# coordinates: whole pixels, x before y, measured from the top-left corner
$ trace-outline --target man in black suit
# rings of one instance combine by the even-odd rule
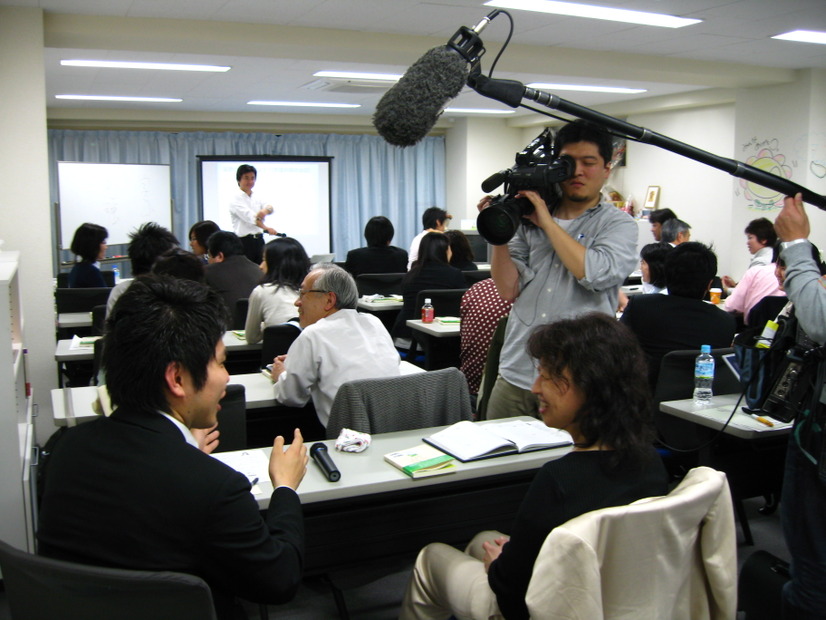
[[[364,273],[403,273],[407,271],[408,252],[403,249],[390,245],[395,232],[392,222],[384,216],[375,216],[370,219],[365,226],[364,235],[367,242],[367,247],[350,250],[346,258],[345,269],[355,277]]]
[[[665,261],[665,275],[668,294],[652,294],[631,296],[621,319],[636,335],[649,360],[649,380],[653,389],[656,383],[662,358],[669,351],[696,349],[698,353],[702,344],[709,344],[713,348],[730,347],[734,336],[736,323],[732,316],[713,305],[702,301],[717,271],[717,259],[713,251],[702,243],[686,241],[667,253]]]
[[[248,259],[244,254],[244,247],[236,234],[228,231],[217,231],[208,238],[208,264],[205,271],[205,282],[220,294],[223,299],[227,309],[231,314],[234,310],[237,300],[249,297],[253,289],[261,282],[263,274],[259,266]]]
[[[281,603],[293,598],[300,582],[303,562],[304,529],[300,503],[296,490],[306,471],[307,453],[298,429],[286,452],[282,436],[275,439],[268,472],[274,488],[266,514],[263,519],[247,478],[199,449],[208,429],[213,428],[229,376],[224,368],[225,350],[222,339],[227,321],[217,294],[202,284],[163,276],[144,276],[135,280],[117,302],[107,321],[106,345],[102,361],[114,410],[113,415],[69,429],[57,443],[46,465],[38,535],[40,553],[50,557],[95,565],[152,571],[167,570],[199,575],[211,586],[219,618],[237,617],[234,596],[265,603]]]

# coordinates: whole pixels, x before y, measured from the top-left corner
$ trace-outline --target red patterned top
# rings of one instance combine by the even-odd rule
[[[478,393],[488,351],[493,334],[500,319],[509,314],[512,304],[502,299],[497,292],[493,279],[488,278],[473,285],[462,297],[460,309],[461,322],[460,327],[461,344],[460,351],[461,371],[465,374],[471,393]]]

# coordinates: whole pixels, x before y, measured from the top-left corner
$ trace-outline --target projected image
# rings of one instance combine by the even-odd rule
[[[199,156],[200,165],[203,218],[215,221],[222,230],[232,230],[229,205],[234,195],[240,191],[236,179],[237,168],[242,164],[250,164],[256,168],[257,174],[253,195],[274,207],[274,212],[265,219],[265,224],[279,232],[298,239],[310,255],[331,253],[330,204],[330,176],[331,158],[264,158],[254,156],[247,158],[224,158]],[[274,238],[269,235],[265,235],[265,242]]]

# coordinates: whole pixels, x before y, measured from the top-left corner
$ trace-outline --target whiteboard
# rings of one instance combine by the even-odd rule
[[[109,234],[107,243],[111,245],[129,243],[128,234],[144,223],[153,221],[172,231],[172,217],[170,171],[170,165],[112,164],[69,162],[58,162],[59,220],[60,229],[58,237],[61,249],[68,249],[75,231],[80,225],[86,222],[97,224],[106,228]]]

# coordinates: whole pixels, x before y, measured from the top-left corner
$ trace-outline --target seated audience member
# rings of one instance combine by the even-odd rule
[[[245,256],[243,245],[235,233],[227,231],[218,231],[210,236],[208,243],[209,263],[206,268],[204,281],[221,295],[228,310],[233,313],[237,300],[250,297],[252,290],[260,283],[262,276],[259,266],[251,261]]]
[[[496,532],[481,532],[469,545],[466,553],[441,543],[431,543],[420,552],[402,604],[401,620],[458,617],[480,619],[500,614],[509,620],[527,619],[526,593],[536,558],[550,530],[584,513],[667,493],[666,471],[652,445],[653,435],[651,396],[645,381],[645,359],[632,334],[612,317],[591,312],[576,319],[567,319],[538,327],[529,338],[528,351],[538,362],[539,374],[531,390],[539,399],[539,413],[546,426],[567,430],[575,441],[572,452],[541,467],[523,500],[508,537]]]
[[[665,260],[665,272],[668,295],[638,295],[631,297],[620,321],[629,327],[636,336],[649,361],[648,375],[651,387],[655,387],[662,358],[668,352],[678,350],[700,350],[701,344],[709,344],[713,348],[730,347],[735,333],[736,323],[732,316],[713,305],[702,301],[717,270],[717,260],[713,251],[703,244],[696,242],[686,242],[667,252]]]
[[[201,259],[204,264],[208,264],[208,249],[207,245],[209,237],[214,233],[220,230],[219,226],[212,220],[205,220],[196,223],[190,228],[189,235],[189,242],[193,253]]]
[[[418,258],[420,243],[424,236],[431,232],[445,232],[448,221],[453,217],[443,209],[434,206],[427,209],[422,216],[422,222],[423,230],[412,240],[408,254],[407,270],[411,269]]]
[[[379,319],[370,314],[356,312],[358,294],[353,277],[343,269],[331,263],[323,263],[314,267],[302,282],[296,302],[302,332],[291,346],[287,354],[274,358],[272,373],[275,398],[278,403],[295,407],[303,406],[312,398],[320,424],[326,428],[333,401],[340,386],[347,381],[399,375],[400,358],[386,329]]]
[[[655,241],[659,242],[662,241],[661,236],[661,228],[663,223],[668,220],[677,218],[676,214],[670,209],[665,208],[661,209],[657,209],[651,212],[648,218],[651,225],[651,231]]]
[[[645,245],[640,252],[640,268],[642,276],[642,280],[643,294],[652,294],[666,291],[665,263],[665,259],[669,251],[673,249],[670,244],[663,242],[658,242]]]
[[[767,297],[776,297],[785,298],[785,294],[775,274],[775,266],[772,262],[767,264],[759,264],[749,267],[739,282],[726,299],[725,310],[742,319],[745,326],[750,324],[750,313],[757,303]]]
[[[368,221],[364,230],[364,236],[367,242],[367,247],[350,250],[347,254],[344,268],[355,277],[365,273],[402,273],[407,271],[408,254],[405,250],[390,245],[395,232],[392,222],[384,216],[375,216]]]
[[[473,271],[478,270],[478,266],[473,262],[473,253],[468,240],[465,234],[458,230],[449,230],[444,233],[448,240],[451,253],[449,264],[454,267],[463,271]]]
[[[676,218],[671,218],[663,223],[661,227],[661,241],[676,246],[681,244],[690,240],[690,233],[691,227],[685,222]]]
[[[426,234],[421,240],[419,257],[413,267],[406,275],[402,282],[403,307],[398,316],[393,328],[392,333],[395,338],[411,338],[411,329],[405,325],[407,320],[420,318],[420,308],[416,307],[417,295],[419,291],[429,289],[462,289],[467,288],[467,284],[461,271],[449,265],[450,253],[448,239],[444,234],[434,232]]]
[[[465,374],[471,394],[478,394],[489,347],[499,320],[509,314],[512,303],[501,298],[492,279],[488,278],[474,284],[463,295],[460,307],[460,370]]]
[[[264,327],[284,323],[298,316],[295,304],[302,281],[310,269],[310,260],[302,244],[293,238],[287,237],[274,239],[265,246],[264,259],[261,265],[264,276],[263,283],[255,287],[249,297],[249,305],[245,328],[245,335],[247,342],[253,344],[262,340]]]
[[[154,262],[164,253],[179,246],[178,240],[170,231],[154,222],[147,222],[129,234],[130,241],[127,251],[131,263],[132,273],[134,277],[150,273]],[[112,310],[117,300],[128,288],[134,280],[130,279],[122,279],[112,290],[107,301],[107,316]]]
[[[156,275],[167,275],[178,278],[189,280],[203,284],[205,266],[201,259],[191,252],[178,248],[173,248],[160,255],[152,266],[151,272]]]
[[[304,535],[302,510],[296,490],[306,471],[307,454],[298,430],[286,452],[282,436],[275,439],[268,469],[274,490],[263,517],[246,476],[199,450],[207,429],[212,429],[229,376],[224,368],[226,320],[218,294],[203,285],[166,276],[141,276],[124,292],[107,320],[107,342],[102,361],[114,410],[112,415],[69,429],[56,445],[45,471],[38,535],[41,556],[99,566],[150,571],[175,571],[199,576],[209,584],[219,619],[238,618],[235,596],[263,603],[283,603],[294,597],[302,578]]]
[[[758,218],[751,221],[744,230],[747,238],[747,249],[752,256],[748,268],[760,265],[767,265],[773,262],[773,249],[777,241],[777,236],[772,222],[766,218]],[[724,285],[728,290],[737,286],[737,284],[730,276],[726,275],[722,279]]]
[[[68,281],[68,288],[84,288],[103,287],[107,286],[96,262],[104,258],[107,247],[106,241],[109,233],[104,227],[90,223],[85,223],[76,229],[70,247],[76,258],[76,262],[69,274]]]

